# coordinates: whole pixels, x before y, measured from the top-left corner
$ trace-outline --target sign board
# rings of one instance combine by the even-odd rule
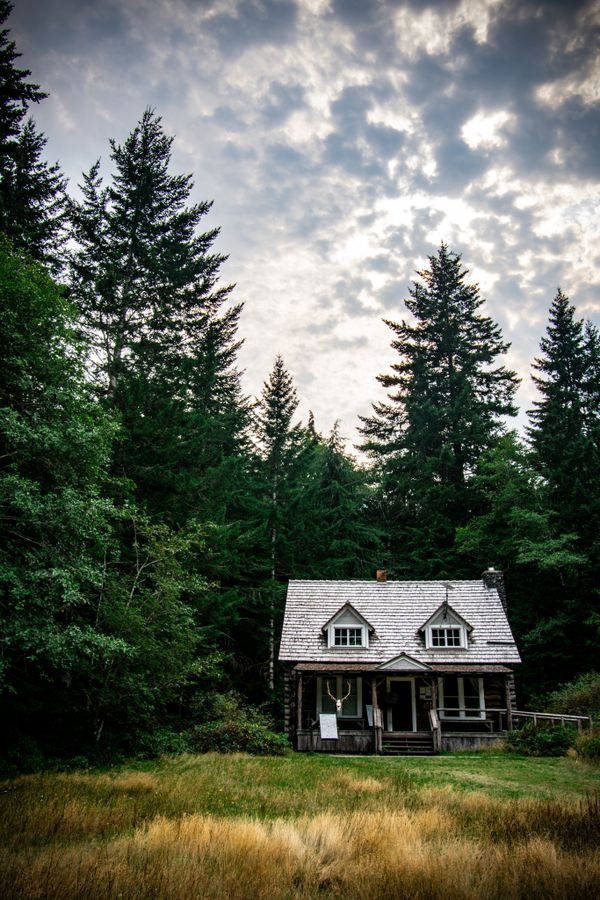
[[[368,726],[371,727],[373,726],[373,706],[369,704],[367,704],[365,708],[366,708],[367,718],[368,722]]]
[[[381,708],[374,709],[374,724],[376,728],[383,728],[383,714]]]
[[[338,739],[337,718],[335,714],[319,714],[320,728],[320,735],[322,739]]]

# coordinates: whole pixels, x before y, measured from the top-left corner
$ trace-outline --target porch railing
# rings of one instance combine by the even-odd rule
[[[513,710],[513,719],[531,719],[536,725],[538,721],[549,721],[553,723],[562,725],[569,724],[575,725],[580,732],[586,728],[591,728],[591,718],[588,716],[584,716],[560,714],[554,714],[538,712],[517,710]]]

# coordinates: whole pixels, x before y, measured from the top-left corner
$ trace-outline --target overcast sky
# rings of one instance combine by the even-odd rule
[[[241,327],[244,386],[249,395],[258,394],[278,351],[295,379],[304,420],[312,407],[318,429],[327,432],[339,417],[343,435],[356,441],[357,417],[384,395],[374,377],[391,363],[390,332],[381,319],[402,320],[409,284],[442,240],[460,254],[487,302],[484,310],[499,322],[512,347],[507,361],[524,377],[518,400],[523,410],[531,405],[530,364],[547,324],[547,311],[559,284],[582,315],[600,324],[600,2],[499,0],[100,0],[17,0],[8,24],[32,76],[52,96],[33,111],[38,125],[48,135],[48,157],[59,160],[74,192],[83,172],[100,156],[108,163],[108,139],[124,140],[147,106],[155,107],[174,139],[173,171],[195,173],[194,199],[215,200],[206,227],[221,226],[218,249],[230,256],[222,271],[224,282],[236,282],[235,299],[245,304]]]

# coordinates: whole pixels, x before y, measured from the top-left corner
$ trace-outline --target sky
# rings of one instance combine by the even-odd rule
[[[520,428],[535,396],[529,373],[559,284],[582,316],[600,323],[600,0],[207,0],[16,0],[8,23],[25,65],[50,97],[32,110],[37,124],[48,138],[47,157],[59,161],[75,197],[82,175],[99,156],[109,173],[109,138],[122,142],[148,106],[156,109],[173,141],[173,172],[194,174],[193,199],[215,201],[203,225],[222,229],[215,248],[229,257],[222,269],[222,283],[236,283],[233,300],[245,303],[239,331],[244,343],[239,359],[246,394],[257,397],[279,352],[294,380],[300,400],[298,419],[314,412],[317,430],[328,433],[337,419],[350,446],[357,440],[358,418],[385,396],[375,377],[394,362],[390,331],[383,321],[409,318],[403,302],[417,273],[444,240],[460,257],[486,301],[483,311],[499,323],[511,347],[506,360],[524,379],[519,390]]]

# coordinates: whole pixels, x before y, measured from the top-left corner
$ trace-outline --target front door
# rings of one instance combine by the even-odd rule
[[[388,683],[388,701],[387,722],[389,731],[415,731],[414,679],[410,678],[389,678]]]

